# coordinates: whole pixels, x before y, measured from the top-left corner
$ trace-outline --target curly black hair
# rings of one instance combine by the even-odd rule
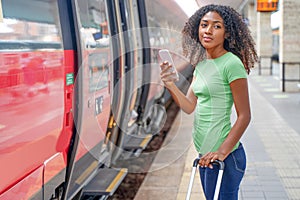
[[[225,35],[229,35],[229,37],[226,37],[224,43],[224,49],[234,54],[240,58],[243,63],[248,74],[250,73],[250,68],[254,68],[254,64],[257,60],[257,55],[255,47],[255,43],[252,37],[247,25],[243,20],[241,15],[235,10],[229,6],[211,4],[206,6],[202,7],[198,10],[189,18],[184,27],[182,31],[182,41],[183,55],[188,58],[193,66],[196,66],[198,62],[206,58],[206,53],[204,48],[201,44],[199,38],[198,33],[200,22],[203,16],[207,13],[211,11],[217,12],[220,15],[224,22],[225,30]]]

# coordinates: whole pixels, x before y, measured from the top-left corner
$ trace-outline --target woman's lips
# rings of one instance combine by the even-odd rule
[[[212,38],[210,37],[203,37],[204,42],[208,42],[212,41]]]

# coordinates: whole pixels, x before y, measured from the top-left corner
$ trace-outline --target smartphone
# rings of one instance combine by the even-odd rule
[[[178,73],[175,67],[173,60],[169,51],[170,50],[165,49],[161,49],[160,51],[159,49],[159,55],[162,61],[163,62],[167,61],[171,66],[172,64],[172,69],[171,67],[172,72],[175,72],[174,77],[177,81],[179,78]]]

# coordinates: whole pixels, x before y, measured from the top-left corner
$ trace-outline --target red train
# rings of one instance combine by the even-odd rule
[[[105,199],[113,193],[128,171],[124,168],[117,170],[111,166],[120,160],[136,156],[143,150],[154,135],[158,133],[165,119],[165,108],[171,96],[162,87],[158,74],[159,70],[157,51],[162,48],[168,48],[173,52],[177,68],[181,75],[178,85],[183,88],[188,84],[185,80],[191,76],[192,69],[185,60],[180,57],[180,29],[188,18],[173,0],[11,0],[0,0],[0,74],[0,199],[39,199],[87,199],[92,198]]]

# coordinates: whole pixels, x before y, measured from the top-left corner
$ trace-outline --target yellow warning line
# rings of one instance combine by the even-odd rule
[[[147,135],[145,139],[141,142],[140,147],[144,147],[151,138],[152,135],[150,134],[148,135]]]
[[[76,181],[77,184],[81,185],[82,183],[92,171],[96,168],[98,164],[97,161],[94,161],[81,175]]]
[[[124,174],[127,173],[127,169],[123,168],[122,168],[118,174],[111,183],[106,190],[106,192],[109,192],[110,193],[120,179],[122,177],[123,177]]]

